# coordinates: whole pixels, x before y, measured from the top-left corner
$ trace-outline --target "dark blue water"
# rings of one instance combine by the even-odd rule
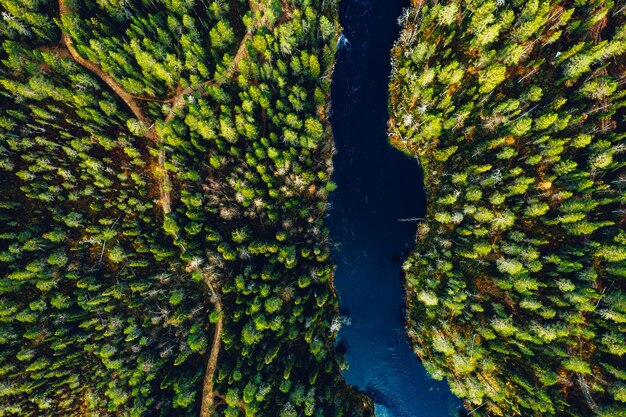
[[[342,0],[340,15],[346,41],[342,40],[338,52],[332,92],[332,123],[338,153],[334,160],[334,180],[339,186],[331,198],[332,208],[327,221],[336,247],[333,255],[337,266],[335,281],[342,312],[350,317],[351,324],[344,324],[339,334],[339,342],[347,347],[346,359],[351,367],[345,373],[346,380],[372,397],[376,404],[376,416],[411,417],[441,417],[458,416],[459,401],[449,392],[446,382],[432,381],[411,349],[404,328],[404,295],[401,278],[401,263],[413,245],[416,228],[416,222],[402,222],[397,219],[422,217],[426,208],[421,174],[416,160],[408,158],[388,145],[386,133],[387,109],[387,88],[390,70],[389,52],[399,31],[397,20],[405,3],[399,0]]]

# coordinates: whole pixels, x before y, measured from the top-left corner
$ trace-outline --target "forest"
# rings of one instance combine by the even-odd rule
[[[617,0],[452,0],[432,1],[416,0],[401,18],[403,30],[392,51],[393,74],[390,83],[389,140],[396,148],[421,162],[428,200],[426,217],[418,226],[416,248],[403,265],[408,308],[407,328],[415,350],[434,378],[446,378],[454,394],[463,399],[471,416],[580,416],[622,417],[626,415],[626,68],[626,2]]]
[[[323,220],[334,184],[331,180],[333,144],[328,120],[330,80],[339,30],[336,0],[0,0],[0,222],[0,417],[221,416],[373,416],[371,401],[346,385],[340,371],[346,366],[333,341],[339,324],[328,235]]]

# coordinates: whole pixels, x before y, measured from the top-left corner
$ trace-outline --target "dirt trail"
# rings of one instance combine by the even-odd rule
[[[105,73],[99,65],[95,64],[84,58],[78,53],[69,34],[62,32],[62,41],[70,55],[64,51],[44,50],[48,52],[55,52],[62,58],[71,58],[80,65],[95,75],[108,85],[128,107],[136,118],[142,122],[148,129],[144,135],[148,139],[157,144],[162,144],[162,139],[157,135],[154,125],[137,104],[134,97],[124,90],[112,77]],[[223,306],[218,292],[208,276],[203,273],[203,281],[211,293],[210,299],[215,308],[220,314],[220,318],[216,324],[210,353],[203,382],[201,417],[209,417],[212,412],[215,394],[213,387],[213,381],[221,345],[221,338],[224,323],[223,316]],[[171,213],[171,181],[165,165],[165,148],[161,145],[158,157],[158,170],[160,202],[164,215]],[[172,109],[164,121],[165,125],[175,118],[175,112],[185,104],[184,96],[194,91],[189,88],[183,90],[179,89],[173,101]],[[72,13],[64,0],[59,0],[59,17]]]
[[[162,139],[156,132],[156,122],[149,119],[135,100],[143,100],[172,103],[172,107],[163,121],[166,125],[173,120],[178,110],[182,108],[186,101],[185,96],[196,93],[206,95],[205,86],[224,84],[212,80],[206,81],[199,85],[182,88],[180,82],[175,96],[165,100],[161,100],[134,96],[130,94],[109,75],[104,72],[100,66],[82,57],[75,48],[72,40],[68,33],[62,31],[62,41],[69,55],[65,51],[47,48],[41,50],[55,53],[62,58],[70,58],[105,82],[127,106],[137,120],[142,122],[147,129],[143,136],[159,146],[157,177],[160,197],[159,203],[165,216],[171,212],[171,192],[172,186],[168,171],[165,166],[166,155]],[[215,398],[220,396],[214,389],[214,377],[221,348],[221,340],[224,324],[224,310],[220,295],[210,276],[206,273],[202,273],[203,281],[210,292],[210,300],[214,307],[220,314],[220,318],[216,324],[203,382],[200,417],[210,417],[213,413],[216,406]],[[267,17],[264,13],[262,18],[257,21],[254,28],[243,36],[227,74],[228,82],[237,72],[239,62],[249,54],[246,45],[247,41],[252,39],[252,34],[259,28],[267,25]],[[59,0],[59,14],[61,18],[72,13],[65,0]],[[291,18],[291,10],[284,6],[283,15],[279,17],[278,21]],[[259,11],[257,4],[252,0],[248,2],[251,11]]]
[[[134,96],[130,94],[110,76],[104,72],[100,66],[82,57],[75,48],[72,40],[68,33],[62,31],[62,42],[74,61],[95,75],[108,85],[115,93],[127,106],[133,114],[147,129],[144,134],[146,138],[154,143],[159,145],[160,149],[159,153],[157,174],[159,193],[160,197],[158,201],[162,208],[163,213],[166,215],[171,212],[171,182],[168,171],[165,167],[165,150],[162,145],[162,138],[159,137],[155,129],[155,123],[148,118],[135,100]],[[72,13],[65,0],[59,0],[59,14],[61,18]],[[58,56],[65,57],[59,51]]]
[[[210,278],[207,274],[203,274],[203,281],[207,286],[211,293],[211,301],[216,309],[220,314],[220,318],[216,324],[210,353],[205,372],[205,376],[203,384],[200,417],[209,417],[213,414],[214,400],[217,394],[214,390],[213,381],[214,383],[214,376],[217,366],[218,359],[221,348],[221,337],[224,323],[223,312],[223,307],[220,296]]]
[[[81,56],[74,47],[73,42],[68,33],[62,31],[62,41],[69,52],[74,61],[96,75],[104,82],[124,101],[135,117],[147,126],[151,125],[149,120],[134,100],[132,96],[128,93],[110,76],[104,72],[100,66],[89,61]],[[59,14],[61,18],[72,13],[64,0],[59,0]],[[158,143],[159,140],[154,131],[150,130],[146,137]]]

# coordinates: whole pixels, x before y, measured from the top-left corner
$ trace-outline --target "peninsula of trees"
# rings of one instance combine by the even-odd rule
[[[333,320],[338,316],[327,233],[323,223],[329,192],[333,146],[327,117],[329,88],[338,31],[336,0],[0,0],[0,369],[0,417],[218,416],[371,416],[371,404],[346,386],[341,376],[342,361],[335,352]]]
[[[434,378],[447,378],[454,394],[464,399],[472,416],[587,416],[618,417],[626,415],[626,69],[626,2],[607,0],[496,0],[416,1],[402,18],[404,29],[393,51],[389,132],[392,144],[407,154],[418,158],[423,168],[428,199],[426,220],[419,225],[416,250],[405,263],[409,332],[415,349]]]

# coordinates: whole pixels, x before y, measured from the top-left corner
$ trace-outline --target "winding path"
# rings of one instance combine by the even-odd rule
[[[134,97],[126,91],[110,76],[104,72],[100,66],[82,57],[75,48],[72,40],[68,33],[62,31],[62,42],[74,61],[95,75],[108,85],[127,106],[133,114],[135,118],[142,122],[149,129],[143,134],[146,138],[155,143],[161,145],[164,140],[156,133],[155,125],[145,114],[136,102]],[[213,339],[203,383],[202,396],[201,417],[209,417],[212,412],[215,394],[213,387],[214,375],[221,346],[221,337],[223,330],[223,306],[218,292],[208,275],[203,273],[203,281],[211,293],[210,300],[216,310],[220,313],[220,317],[215,327]],[[159,203],[165,216],[171,212],[171,181],[165,165],[165,148],[161,146],[158,157],[159,171],[159,190],[160,198]],[[181,108],[185,102],[184,95],[194,93],[194,89],[188,88],[183,90],[179,87],[176,97],[165,101],[173,101],[172,109],[164,121],[165,124],[171,122],[175,116],[177,110]],[[65,0],[59,0],[59,14],[61,18],[72,13]],[[56,52],[62,58],[68,58],[67,54]],[[244,55],[238,52],[239,60]],[[233,67],[231,74],[235,72]]]
[[[203,82],[196,86],[182,88],[179,81],[175,96],[164,100],[142,97],[137,97],[130,94],[111,76],[104,72],[100,66],[86,59],[79,54],[75,47],[71,36],[61,28],[62,32],[62,43],[65,47],[66,51],[42,47],[42,51],[55,53],[59,58],[71,58],[78,64],[92,73],[109,86],[118,97],[124,102],[135,118],[147,128],[143,135],[147,139],[159,146],[157,177],[160,197],[158,201],[164,215],[168,215],[171,211],[171,197],[172,183],[165,165],[166,155],[163,140],[156,131],[156,121],[152,121],[144,112],[135,100],[143,100],[167,103],[172,103],[172,107],[163,121],[166,125],[175,118],[177,111],[183,107],[186,101],[185,96],[193,94],[207,95],[205,87],[213,85],[219,86],[225,83],[211,80]],[[216,285],[209,274],[199,270],[196,266],[190,272],[198,271],[202,273],[203,281],[209,291],[210,300],[216,311],[220,312],[220,317],[215,326],[213,338],[204,376],[200,417],[210,417],[213,413],[216,406],[215,398],[221,396],[214,389],[214,377],[221,348],[221,340],[224,324],[224,308]],[[263,17],[256,21],[255,27],[248,31],[241,40],[239,46],[227,73],[227,81],[231,80],[238,68],[239,62],[247,56],[248,52],[246,44],[256,30],[267,25],[267,16],[264,12]],[[59,17],[69,16],[73,12],[64,0],[58,0]],[[276,20],[292,18],[289,6],[283,1],[283,14]],[[248,5],[253,12],[260,11],[254,0],[249,0]],[[184,246],[179,245],[184,253]],[[179,237],[174,235],[176,241]]]
[[[96,75],[112,89],[125,103],[132,112],[135,117],[147,126],[150,125],[149,120],[135,102],[132,96],[128,93],[110,76],[104,72],[100,66],[89,61],[82,57],[77,51],[69,34],[62,31],[62,41],[69,52],[74,61]],[[59,0],[59,14],[61,18],[72,13],[64,0]],[[151,133],[150,139],[158,141]]]
[[[205,375],[202,392],[202,402],[201,406],[200,417],[208,417],[212,414],[214,406],[214,401],[216,394],[213,384],[215,371],[216,371],[218,358],[221,348],[221,337],[223,330],[224,319],[223,318],[223,306],[219,295],[210,278],[207,274],[203,274],[203,281],[207,286],[211,292],[210,297],[215,308],[220,314],[220,318],[216,324],[209,359],[206,366]]]

